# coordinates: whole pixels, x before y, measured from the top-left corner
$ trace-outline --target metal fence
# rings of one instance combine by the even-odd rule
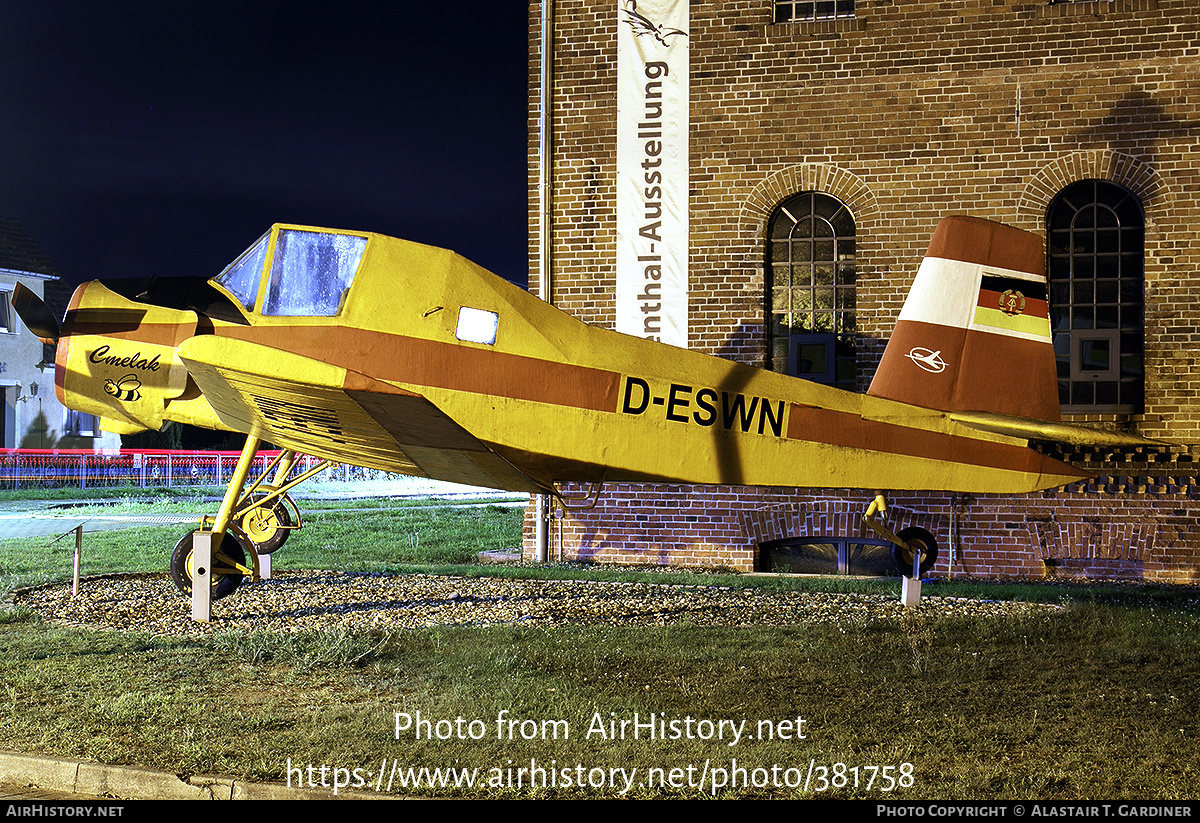
[[[229,480],[239,456],[238,452],[142,450],[124,450],[108,453],[77,450],[17,450],[0,450],[0,489],[72,487],[76,488],[165,486],[172,487],[223,485]],[[384,472],[341,464],[320,473],[314,480],[352,481],[378,479],[386,476]],[[252,477],[264,470],[277,453],[264,451],[256,455]],[[297,470],[306,470],[319,462],[316,458],[302,457]]]

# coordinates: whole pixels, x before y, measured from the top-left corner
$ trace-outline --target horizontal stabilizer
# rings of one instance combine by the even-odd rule
[[[1038,420],[986,412],[952,412],[949,416],[954,421],[978,430],[1019,438],[1078,446],[1092,446],[1116,448],[1146,446],[1164,448],[1171,444],[1133,434],[1064,423]]]

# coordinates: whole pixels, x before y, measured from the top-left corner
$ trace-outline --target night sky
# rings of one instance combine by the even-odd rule
[[[72,2],[5,0],[0,5],[0,216],[19,220],[65,280],[216,274],[276,221],[372,231],[453,249],[498,274],[524,284],[527,271],[527,4],[511,0],[495,3],[395,2],[328,4],[244,2]]]

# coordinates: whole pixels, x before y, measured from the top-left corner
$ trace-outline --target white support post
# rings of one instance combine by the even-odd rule
[[[78,595],[81,558],[83,525],[81,522],[75,529],[75,545],[73,563],[73,571],[72,594],[74,596]]]
[[[211,589],[214,533],[202,530],[198,530],[193,533],[192,560],[192,620],[199,622],[211,622]]]
[[[902,587],[902,601],[905,608],[914,608],[919,604],[921,593],[921,584],[920,569],[921,555],[919,551],[913,551],[914,558],[911,576],[904,577]]]

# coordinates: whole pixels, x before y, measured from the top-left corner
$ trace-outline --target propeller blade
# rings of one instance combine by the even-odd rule
[[[45,342],[50,343],[57,343],[60,333],[59,323],[53,314],[39,296],[24,285],[17,283],[13,291],[11,301],[19,317],[28,329]]]

